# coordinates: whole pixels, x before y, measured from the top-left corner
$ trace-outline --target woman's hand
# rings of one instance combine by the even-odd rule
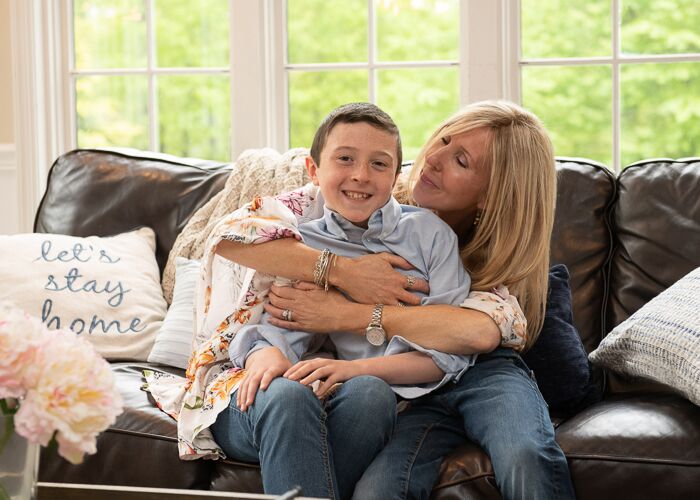
[[[269,296],[269,303],[264,303],[264,308],[271,316],[268,321],[274,325],[285,329],[306,331],[312,333],[327,333],[343,330],[344,323],[342,319],[343,312],[352,307],[353,303],[347,299],[339,292],[330,288],[328,292],[312,283],[300,282],[290,286],[272,286]],[[291,320],[285,319],[284,310],[291,311]]]
[[[309,386],[318,380],[320,383],[314,392],[318,397],[322,397],[336,383],[345,381],[362,374],[358,362],[321,358],[317,358],[309,360],[298,362],[286,371],[283,376],[288,379],[300,382],[301,384]]]
[[[400,302],[409,305],[420,305],[420,298],[410,291],[429,292],[429,285],[425,280],[416,279],[411,283],[406,275],[398,272],[395,268],[407,270],[413,269],[412,265],[401,257],[388,253],[380,253],[351,258],[345,258],[339,257],[335,267],[331,269],[329,277],[331,283],[343,290],[357,302],[364,304],[373,304],[396,305]]]
[[[277,347],[266,347],[251,354],[246,361],[246,374],[237,391],[237,404],[241,411],[245,412],[254,402],[258,389],[265,390],[268,388],[273,379],[282,375],[291,367],[291,363]]]

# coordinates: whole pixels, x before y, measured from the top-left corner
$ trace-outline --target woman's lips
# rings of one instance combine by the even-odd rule
[[[434,182],[425,175],[423,173],[420,177],[420,181],[430,187],[434,189],[438,189],[438,187],[435,182]]]

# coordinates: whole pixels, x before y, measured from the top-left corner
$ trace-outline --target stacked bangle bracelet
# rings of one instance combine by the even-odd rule
[[[314,282],[317,286],[322,287],[328,292],[329,282],[328,278],[330,273],[330,268],[334,266],[337,259],[337,255],[332,253],[329,249],[324,249],[319,256],[315,264],[314,271]]]

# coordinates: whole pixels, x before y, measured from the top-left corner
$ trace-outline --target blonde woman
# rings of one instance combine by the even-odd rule
[[[397,334],[427,348],[458,354],[480,353],[475,365],[457,382],[411,402],[410,408],[400,414],[394,438],[378,456],[356,486],[355,499],[429,498],[443,457],[467,439],[479,444],[491,458],[497,483],[504,498],[550,499],[575,497],[565,456],[556,443],[547,407],[518,352],[532,346],[543,322],[546,299],[549,246],[554,216],[556,177],[551,141],[538,118],[513,103],[490,101],[469,105],[441,125],[423,147],[406,182],[397,192],[398,199],[433,210],[457,233],[463,264],[471,276],[473,291],[461,307],[442,305],[403,307],[420,303],[410,292],[427,284],[411,281],[391,268],[409,264],[396,257],[382,254],[352,259],[338,258],[326,279],[358,302],[352,302],[335,290],[325,291],[304,281],[312,282],[319,252],[287,239],[256,245],[228,244],[218,251],[227,258],[261,271],[303,281],[292,287],[273,287],[266,310],[274,317],[269,321],[280,327],[324,334],[335,330],[376,335],[377,326],[389,338]],[[301,362],[293,378],[307,385],[325,377],[313,360]],[[386,304],[379,319],[375,316],[376,304]]]

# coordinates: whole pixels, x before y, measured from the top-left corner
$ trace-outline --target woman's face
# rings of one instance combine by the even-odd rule
[[[451,136],[443,135],[426,154],[425,162],[413,191],[413,198],[419,206],[433,210],[459,234],[461,229],[471,226],[478,208],[483,208],[489,176],[487,161],[485,157],[486,146],[490,138],[488,129],[481,128]]]

